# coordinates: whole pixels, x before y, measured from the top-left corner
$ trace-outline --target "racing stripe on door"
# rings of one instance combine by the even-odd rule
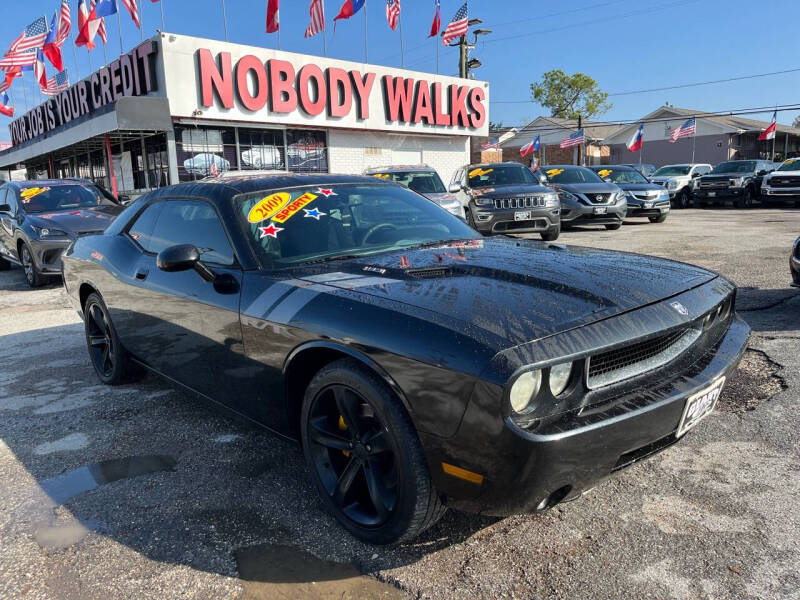
[[[284,282],[276,282],[259,295],[243,312],[245,314],[249,316],[261,318],[279,301],[285,296],[295,289],[294,286],[288,285]]]
[[[296,314],[321,292],[309,287],[297,287],[295,291],[286,297],[270,312],[264,318],[268,321],[277,323],[288,324]]]

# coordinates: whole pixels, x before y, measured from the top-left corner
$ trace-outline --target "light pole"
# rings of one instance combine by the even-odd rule
[[[476,29],[473,33],[473,41],[470,45],[467,40],[467,34],[460,37],[458,42],[449,44],[452,47],[458,46],[460,51],[459,54],[459,76],[462,78],[468,78],[470,70],[481,66],[481,62],[477,59],[469,59],[470,52],[476,47],[479,35],[487,35],[493,32],[488,29]],[[473,18],[468,21],[468,26],[480,25],[482,22],[481,18]]]

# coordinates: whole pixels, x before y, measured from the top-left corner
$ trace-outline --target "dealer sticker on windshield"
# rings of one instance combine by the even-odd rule
[[[680,437],[693,427],[714,410],[718,399],[721,393],[725,380],[724,376],[718,379],[710,386],[691,396],[687,399],[682,417],[677,430],[676,437]]]

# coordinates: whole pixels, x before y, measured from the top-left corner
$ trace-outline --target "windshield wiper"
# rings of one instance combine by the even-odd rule
[[[342,255],[329,256],[303,262],[302,264],[306,265],[313,264],[329,262],[339,260],[344,260],[357,258],[361,258],[366,255],[352,254],[348,254]]]
[[[439,246],[455,242],[463,241],[470,238],[454,238],[450,239],[445,239],[426,242],[404,246],[400,247],[403,249],[414,248],[423,248]]]

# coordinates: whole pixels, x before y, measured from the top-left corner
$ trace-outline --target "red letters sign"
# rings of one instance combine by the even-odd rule
[[[252,55],[244,55],[234,66],[230,53],[221,52],[215,58],[207,48],[197,51],[199,70],[201,107],[218,105],[226,109],[235,108],[235,97],[243,109],[252,112],[268,111],[273,114],[288,114],[299,110],[308,115],[315,116],[325,112],[330,119],[347,118],[355,109],[358,120],[369,119],[369,101],[375,85],[376,74],[330,67],[324,70],[314,64],[306,64],[297,71],[290,62],[277,59],[263,61]],[[457,127],[479,129],[485,124],[487,116],[486,95],[482,87],[465,85],[450,85],[387,75],[380,79],[385,119],[387,123],[410,124],[420,123],[438,128]]]

